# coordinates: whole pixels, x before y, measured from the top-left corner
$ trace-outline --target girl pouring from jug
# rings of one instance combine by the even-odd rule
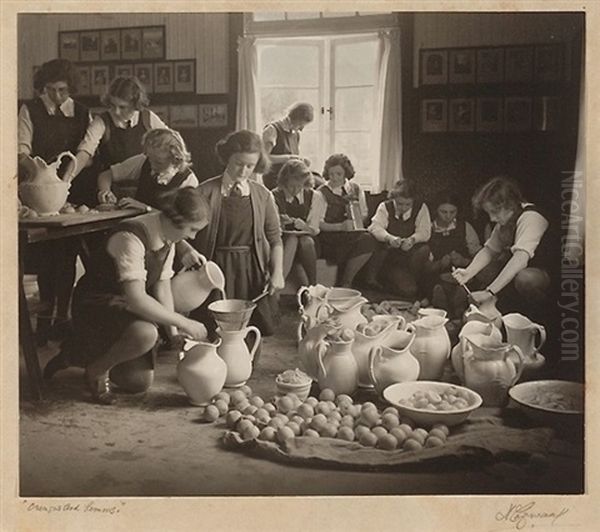
[[[120,223],[108,238],[104,246],[96,251],[88,269],[75,288],[73,304],[73,317],[74,333],[63,345],[63,351],[49,363],[44,372],[46,378],[69,365],[84,365],[87,384],[95,401],[102,404],[114,404],[113,383],[124,392],[144,392],[153,382],[154,349],[158,339],[158,325],[163,326],[170,337],[180,334],[191,339],[203,340],[207,333],[204,325],[175,312],[175,304],[171,287],[175,243],[187,238],[192,238],[209,223],[209,208],[196,188],[187,187],[166,193],[161,200],[160,209]]]
[[[550,277],[546,268],[547,258],[543,248],[544,237],[549,224],[547,220],[534,205],[525,201],[517,184],[507,177],[496,177],[487,182],[475,195],[473,199],[474,208],[478,211],[483,210],[489,215],[491,222],[496,224],[484,246],[474,257],[467,267],[454,270],[453,276],[459,284],[465,284],[475,276],[486,281],[485,289],[472,292],[471,299],[478,307],[493,300],[499,295],[501,304],[509,299],[512,291],[513,303],[520,300],[540,306],[548,296],[547,292],[550,284]],[[494,260],[505,251],[509,251],[508,260],[504,262]]]

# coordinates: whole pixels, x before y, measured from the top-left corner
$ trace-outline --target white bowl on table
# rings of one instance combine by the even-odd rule
[[[277,376],[275,380],[278,392],[281,395],[285,395],[291,393],[295,394],[299,399],[303,401],[307,399],[309,395],[313,381],[307,374],[305,381],[304,379],[303,382],[295,383],[286,382],[281,379],[283,373]]]
[[[408,417],[420,426],[430,426],[440,423],[449,426],[455,426],[465,421],[473,411],[480,407],[483,401],[480,395],[468,388],[438,381],[415,381],[392,384],[383,391],[383,397],[391,404],[396,407],[401,415]],[[462,392],[469,404],[468,408],[445,411],[436,411],[411,407],[403,404],[399,401],[410,399],[418,391],[424,392],[433,391],[441,395],[452,387]]]

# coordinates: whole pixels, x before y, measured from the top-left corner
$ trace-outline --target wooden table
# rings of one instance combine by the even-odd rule
[[[95,213],[75,214],[65,214],[35,218],[21,219],[19,223],[19,336],[23,351],[34,400],[41,400],[42,394],[43,380],[31,322],[31,318],[24,289],[23,278],[25,272],[24,263],[25,248],[30,244],[41,242],[63,240],[69,238],[78,238],[80,244],[82,260],[85,266],[86,260],[89,255],[84,237],[90,234],[108,230],[118,224],[120,220],[138,215],[144,212],[137,209],[125,209],[113,211]]]

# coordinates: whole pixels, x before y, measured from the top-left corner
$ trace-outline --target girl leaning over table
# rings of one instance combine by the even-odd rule
[[[336,263],[342,271],[338,273],[338,283],[344,287],[350,287],[356,275],[369,260],[375,248],[375,241],[367,232],[357,231],[349,207],[352,202],[358,202],[360,215],[363,219],[367,217],[368,211],[364,192],[358,184],[352,181],[355,174],[354,168],[348,157],[343,154],[333,154],[325,162],[323,173],[326,183],[319,187],[315,199],[316,218],[319,222],[319,235],[318,239],[321,256],[328,261]]]
[[[316,285],[316,265],[317,255],[314,237],[319,233],[319,224],[315,217],[316,212],[313,207],[315,192],[309,185],[312,175],[309,169],[302,160],[290,160],[283,165],[278,175],[278,185],[272,192],[279,211],[281,225],[284,230],[291,231],[283,234],[283,274],[286,279],[295,264],[298,272],[302,277],[300,281],[301,285]]]
[[[185,238],[193,238],[209,221],[208,206],[196,188],[187,187],[166,192],[160,200],[160,209],[120,223],[109,236],[104,246],[95,251],[89,268],[76,286],[73,302],[73,317],[74,333],[63,345],[63,351],[49,363],[44,373],[46,378],[69,364],[84,365],[86,382],[94,400],[102,404],[114,404],[113,384],[121,391],[135,393],[147,390],[153,381],[154,354],[158,338],[158,326],[164,326],[169,337],[180,334],[193,339],[206,338],[206,330],[203,324],[175,312],[171,284],[175,244]]]
[[[198,189],[208,201],[211,213],[210,225],[196,238],[195,247],[210,260],[216,262],[223,271],[225,278],[225,289],[227,298],[250,300],[262,293],[266,288],[271,296],[284,287],[282,264],[283,251],[278,211],[273,197],[269,190],[254,179],[254,172],[263,173],[269,164],[260,136],[248,130],[241,130],[232,133],[217,143],[216,150],[219,159],[225,166],[224,173],[201,183]],[[274,333],[276,318],[275,297],[266,297],[260,300],[250,322],[258,327],[263,335],[270,335]]]
[[[20,164],[19,177],[27,177],[21,163],[26,156],[38,156],[48,163],[53,162],[59,154],[65,151],[75,152],[91,120],[88,108],[71,98],[76,93],[78,77],[75,66],[67,60],[56,59],[43,64],[34,77],[34,88],[40,95],[20,108],[18,119],[18,151]],[[36,336],[38,345],[45,345],[49,338],[61,339],[67,332],[69,320],[69,310],[75,275],[75,266],[78,246],[74,240],[64,239],[59,241],[30,245],[26,263],[31,263],[38,276],[41,309],[37,317]],[[66,179],[70,177],[69,169],[65,163],[59,167],[59,176]],[[68,200],[73,201],[71,193]]]

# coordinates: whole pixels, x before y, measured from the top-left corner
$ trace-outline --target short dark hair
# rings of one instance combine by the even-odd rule
[[[524,200],[521,190],[516,181],[509,177],[505,176],[498,176],[491,179],[482,186],[475,194],[472,201],[475,212],[478,213],[483,210],[484,204],[488,203],[496,208],[519,209]]]
[[[47,84],[56,82],[63,81],[68,85],[70,93],[76,94],[78,87],[79,79],[77,69],[74,64],[67,60],[63,59],[54,59],[43,64],[38,71],[34,74],[33,83],[34,88],[37,92],[41,93]]]
[[[255,170],[258,173],[264,174],[269,169],[270,165],[261,137],[256,133],[249,130],[239,130],[229,134],[223,139],[217,142],[215,149],[217,155],[220,161],[223,165],[227,165],[231,156],[236,153],[259,153],[259,158]]]
[[[131,103],[137,110],[141,110],[149,104],[149,100],[146,91],[140,81],[135,77],[117,77],[112,81],[105,94],[102,96],[101,101],[104,105],[109,106],[111,97],[115,97]]]
[[[344,169],[345,177],[349,180],[353,178],[355,174],[354,168],[349,158],[344,154],[339,153],[337,154],[331,154],[325,162],[322,176],[327,180],[329,180],[329,174],[328,176],[329,169],[335,166],[340,166]]]
[[[405,178],[404,180],[399,180],[395,182],[391,190],[389,191],[388,196],[391,199],[398,197],[401,197],[409,199],[417,199],[418,193],[417,188],[414,182]]]
[[[208,203],[196,187],[184,187],[169,191],[161,195],[158,200],[159,208],[164,215],[177,227],[181,228],[187,224],[209,220],[210,209]]]
[[[309,103],[303,102],[295,102],[288,110],[288,115],[291,120],[295,121],[299,121],[312,122],[314,119],[314,110],[313,106]]]
[[[434,210],[438,210],[436,209],[443,204],[449,204],[453,205],[458,208],[460,208],[460,202],[456,194],[450,190],[442,190],[435,195],[432,202]]]

